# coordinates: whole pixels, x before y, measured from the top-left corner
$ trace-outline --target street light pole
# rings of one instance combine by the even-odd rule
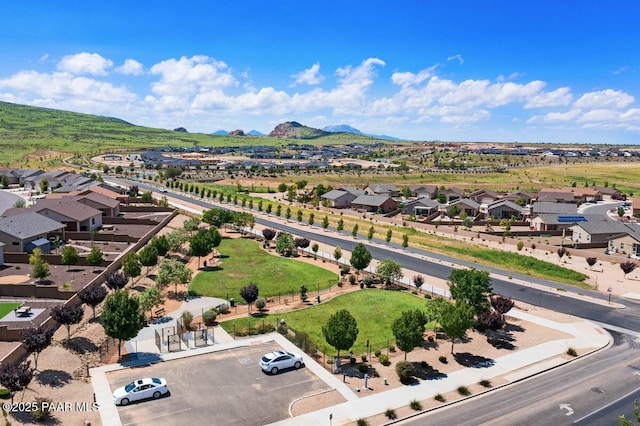
[[[608,287],[607,291],[608,293],[608,304],[612,303],[611,302],[611,297],[612,287]]]

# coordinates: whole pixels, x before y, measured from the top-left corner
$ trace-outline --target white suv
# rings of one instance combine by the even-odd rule
[[[290,368],[299,369],[304,363],[301,355],[298,355],[282,351],[275,351],[266,354],[261,357],[259,364],[263,371],[273,374],[277,374],[279,370]]]

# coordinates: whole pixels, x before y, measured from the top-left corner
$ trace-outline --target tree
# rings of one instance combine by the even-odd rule
[[[412,281],[417,290],[420,291],[425,282],[425,277],[419,274],[413,277]]]
[[[283,193],[287,191],[288,187],[285,183],[280,183],[278,186],[278,192],[282,192]]]
[[[95,267],[99,266],[102,264],[103,260],[103,253],[97,246],[93,245],[92,244],[91,250],[87,256],[86,259],[88,264],[94,268],[93,270],[95,271]]]
[[[322,225],[323,230],[326,230],[328,228],[329,224],[329,220],[328,216],[325,215],[322,220],[321,227]]]
[[[68,271],[70,268],[70,266],[77,264],[79,260],[79,256],[78,252],[76,248],[70,245],[65,245],[63,248],[61,258],[61,263],[68,266]]]
[[[285,217],[288,221],[291,217],[291,211],[290,207],[287,207],[286,211],[285,212]]]
[[[319,247],[318,243],[314,243],[311,248],[314,253],[314,259],[318,258],[317,257],[317,253],[319,249]]]
[[[310,240],[307,238],[302,237],[298,237],[294,239],[294,241],[296,248],[299,248],[303,250],[309,247],[310,243]]]
[[[423,313],[418,310],[414,310],[412,311],[403,311],[400,317],[393,322],[392,327],[392,331],[396,340],[396,343],[399,349],[405,352],[405,362],[407,357],[407,353],[411,351],[415,348],[421,345],[426,322]]]
[[[212,248],[212,242],[208,231],[201,229],[191,238],[189,248],[189,255],[198,257],[198,268],[200,268],[200,260],[202,256],[207,256],[211,252]],[[218,232],[215,228],[211,228],[217,233]]]
[[[37,366],[39,354],[51,344],[54,332],[54,328],[50,328],[46,329],[41,327],[30,327],[23,330],[21,340],[28,352],[33,353],[34,357],[34,368],[37,369]]]
[[[488,306],[488,297],[492,292],[491,280],[487,271],[472,269],[458,269],[452,271],[449,277],[449,288],[452,298],[458,302],[464,303],[471,306],[476,313],[487,310]]]
[[[178,299],[177,285],[185,285],[190,282],[192,275],[192,271],[183,263],[174,259],[164,259],[160,264],[158,273],[156,278],[156,282],[159,287],[163,288],[170,284],[174,284],[174,296]]]
[[[186,232],[182,229],[177,229],[166,235],[168,246],[168,251],[177,252],[182,252],[182,245],[188,240],[188,236]]]
[[[390,286],[394,285],[396,281],[400,280],[403,276],[401,264],[390,259],[384,259],[379,263],[375,273],[383,280],[385,286]]]
[[[636,422],[640,423],[640,407],[637,398],[634,402],[634,406],[633,413]],[[634,426],[638,423],[635,423],[626,419],[625,415],[620,415],[618,418],[619,425],[622,426]]]
[[[309,213],[308,225],[311,226],[314,224],[315,220],[315,214],[312,212]]]
[[[48,179],[44,178],[46,179],[42,179],[40,183],[40,192],[43,193],[43,194],[48,192],[49,188],[49,184]]]
[[[279,217],[281,216],[282,207],[279,203],[276,208],[276,216]]]
[[[341,232],[344,228],[344,221],[341,217],[337,223],[337,227],[336,228],[338,232]]]
[[[120,271],[116,271],[107,275],[105,283],[109,289],[114,290],[121,289],[125,287],[129,279],[129,278],[124,272]]]
[[[51,312],[51,316],[54,320],[60,324],[65,326],[67,330],[68,334],[67,343],[70,339],[70,329],[71,325],[80,323],[83,317],[84,313],[81,303],[75,305],[57,305],[52,308]]]
[[[145,325],[144,315],[140,311],[140,306],[137,297],[129,295],[128,290],[119,290],[109,295],[106,299],[102,315],[102,320],[105,333],[108,336],[118,340],[118,359],[120,359],[121,353],[121,344],[123,340],[128,340],[136,336]]]
[[[107,295],[107,289],[102,285],[98,285],[96,286],[89,286],[84,288],[77,293],[80,300],[84,303],[92,307],[93,320],[96,318],[95,311],[95,307],[104,301]]]
[[[501,329],[505,324],[505,320],[504,315],[497,311],[484,311],[477,314],[477,318],[478,326],[480,330],[485,329],[493,330],[493,331]]]
[[[438,297],[431,299],[427,300],[425,310],[425,314],[428,321],[433,321],[433,330],[437,340],[437,326],[441,323],[442,317],[445,307],[452,304],[444,298]]]
[[[359,225],[356,223],[353,227],[351,233],[352,237],[355,238],[357,237],[358,229],[359,231]]]
[[[375,232],[375,228],[372,226],[368,229],[367,237],[370,242],[374,236]]]
[[[13,403],[15,393],[23,390],[28,386],[32,379],[35,371],[30,366],[30,361],[25,361],[19,364],[9,364],[3,365],[0,369],[0,384],[11,392],[11,402]]]
[[[393,231],[390,229],[389,228],[386,234],[385,241],[389,244],[392,238]]]
[[[440,323],[441,327],[450,339],[452,344],[451,353],[453,353],[455,340],[464,337],[467,331],[472,325],[474,312],[472,307],[462,302],[457,302],[454,304],[450,304],[443,306],[443,310],[441,313]]]
[[[638,265],[634,262],[630,261],[624,261],[626,262],[621,262],[619,265],[623,272],[625,278],[627,274],[628,274],[632,272],[637,266]]]
[[[42,250],[39,248],[35,248],[32,254],[29,258],[29,264],[32,265],[32,275],[40,281],[44,280],[48,276],[50,275],[49,264],[42,259]]]
[[[202,220],[198,217],[193,217],[186,219],[183,224],[183,226],[184,230],[188,232],[190,237],[199,227]]]
[[[336,349],[338,358],[340,357],[340,350],[349,350],[356,341],[358,333],[357,322],[350,313],[346,309],[342,309],[331,315],[322,327],[322,333],[327,343]]]
[[[359,276],[360,272],[368,267],[372,259],[372,255],[363,243],[356,244],[351,253],[350,263],[356,270]]]
[[[515,303],[511,298],[499,295],[492,295],[490,298],[490,303],[494,310],[502,315],[507,313],[514,307]]]
[[[214,208],[204,212],[202,215],[202,221],[217,228],[221,227],[225,224],[231,223],[233,219],[233,212],[229,210],[218,208]]]
[[[338,246],[336,246],[334,250],[333,256],[336,261],[337,264],[339,264],[339,261],[342,257],[342,249]]]
[[[255,225],[255,218],[253,214],[246,212],[234,212],[232,222],[235,227],[240,229],[244,236],[245,228],[252,229]]]
[[[165,257],[169,250],[169,243],[166,236],[164,235],[160,235],[162,236],[157,236],[153,237],[150,243],[152,245],[155,247],[158,254],[158,256]]]
[[[149,268],[156,265],[158,261],[158,251],[154,245],[148,244],[138,253],[139,261],[141,265],[147,268],[146,274],[149,275]]]
[[[561,247],[557,249],[557,253],[559,258],[561,259],[566,253],[566,249],[563,247]]]
[[[248,311],[251,312],[251,306],[257,299],[259,294],[259,290],[256,284],[251,281],[248,285],[244,286],[240,289],[240,296],[247,302],[248,306]]]
[[[298,208],[297,214],[296,212],[297,220],[298,222],[302,222],[303,217],[303,213],[300,208],[299,210]]]
[[[294,238],[291,234],[287,233],[281,233],[276,239],[276,252],[284,256],[288,257],[292,255],[296,247]]]
[[[623,217],[624,215],[624,208],[622,207],[618,207],[617,210],[617,214],[619,217]]]
[[[128,252],[124,257],[122,263],[122,269],[125,274],[132,279],[139,276],[141,273],[141,264],[139,258],[137,254],[133,252]]]
[[[590,270],[597,262],[597,258],[593,257],[587,257],[586,259],[587,265],[588,263]]]
[[[276,232],[276,231],[270,228],[264,228],[262,232],[263,236],[265,239],[268,242],[274,239],[277,233]]]
[[[140,308],[143,313],[149,311],[158,306],[162,305],[164,302],[164,297],[160,289],[156,286],[147,288],[138,296],[138,300]]]
[[[402,247],[406,249],[408,246],[409,241],[409,237],[408,234],[403,234],[402,241]]]

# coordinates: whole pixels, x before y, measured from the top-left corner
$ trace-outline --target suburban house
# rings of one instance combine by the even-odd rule
[[[502,219],[509,219],[513,218],[516,220],[522,220],[523,212],[522,207],[518,205],[511,201],[502,199],[496,201],[492,203],[487,206],[487,213],[490,218],[499,220]]]
[[[501,199],[506,200],[513,202],[517,204],[529,205],[536,198],[535,194],[519,191],[508,193],[501,197]],[[523,200],[519,203],[518,204],[518,200]]]
[[[540,214],[574,215],[578,214],[577,213],[577,205],[573,204],[538,201],[533,204],[531,208],[531,217],[533,218]]]
[[[574,194],[574,201],[579,204],[586,202],[593,202],[602,201],[603,199],[602,193],[597,190],[593,188],[576,187],[564,188],[570,191]]]
[[[439,191],[438,197],[443,196],[444,200],[444,203],[451,203],[464,197],[464,191],[460,189],[455,187],[450,187],[452,188],[447,188]]]
[[[540,202],[563,203],[575,203],[575,198],[573,192],[565,190],[549,189],[544,189],[539,191],[537,200]]]
[[[353,187],[343,187],[343,188],[332,190],[322,195],[321,198],[326,201],[329,207],[338,208],[349,208],[352,202],[360,195],[364,195],[364,191]]]
[[[402,214],[409,215],[415,215],[416,217],[423,216],[428,216],[435,213],[439,210],[440,205],[438,201],[434,199],[427,197],[422,197],[415,200],[410,201],[405,203],[402,208]]]
[[[63,186],[65,183],[65,178],[75,175],[73,173],[61,170],[53,171],[44,172],[40,174],[34,175],[29,176],[24,179],[24,187],[27,189],[37,190],[41,190],[41,186],[43,182],[46,182],[47,187],[49,191],[58,186]]]
[[[480,204],[468,198],[463,198],[465,199],[460,199],[451,203],[448,208],[449,209],[453,207],[457,207],[461,210],[459,215],[465,214],[471,217],[476,217],[479,213],[480,208]]]
[[[47,199],[40,200],[33,206],[30,209],[41,215],[62,223],[66,225],[66,230],[71,231],[90,231],[102,227],[102,211],[92,207],[67,198],[47,200]]]
[[[584,217],[588,220],[582,222],[578,222],[570,228],[573,232],[572,241],[578,244],[585,244],[602,243],[603,247],[607,245],[608,241],[612,238],[620,235],[629,233],[630,229],[625,223],[610,219],[602,215],[588,215]]]
[[[637,225],[630,225],[627,233],[615,236],[610,239],[607,247],[609,252],[626,254],[633,257],[640,257],[640,230]]]
[[[421,198],[425,197],[431,199],[436,199],[438,195],[438,185],[420,184],[414,184],[412,185],[408,185],[409,192],[412,197]]]
[[[129,200],[129,196],[121,192],[116,188],[111,187],[104,184],[99,184],[97,185],[93,185],[86,189],[79,192],[79,194],[86,194],[91,192],[100,194],[119,201],[122,203],[127,203]]]
[[[631,202],[631,206],[632,216],[635,217],[640,217],[640,198],[634,198]]]
[[[616,188],[610,187],[598,186],[594,185],[590,187],[602,194],[602,199],[607,201],[614,200],[618,200],[622,199],[622,192]]]
[[[490,190],[484,189],[473,191],[473,192],[469,194],[468,198],[482,205],[488,205],[501,198],[496,192]]]
[[[392,184],[379,184],[371,186],[367,186],[364,190],[365,195],[374,195],[392,197],[400,197],[401,193],[397,186]]]
[[[65,225],[52,219],[42,216],[30,209],[20,209],[23,213],[10,216],[0,216],[0,242],[5,245],[4,250],[14,252],[26,252],[30,253],[37,247],[41,248],[44,253],[48,253],[50,249],[49,237],[57,235],[64,238]]]
[[[72,198],[73,200],[101,211],[103,216],[112,217],[117,217],[120,212],[120,201],[108,197],[98,193],[89,191],[88,193],[74,196]]]
[[[394,211],[398,209],[398,202],[391,197],[383,195],[361,195],[352,201],[351,208],[357,211],[366,212],[372,212],[385,214]]]

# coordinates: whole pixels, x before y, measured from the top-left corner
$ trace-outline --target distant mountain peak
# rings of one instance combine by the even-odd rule
[[[329,133],[322,130],[306,126],[294,121],[289,121],[278,125],[269,133],[269,137],[285,139],[308,139],[315,138],[327,135]]]
[[[347,133],[351,133],[359,135],[360,135],[364,134],[359,130],[349,125],[345,124],[342,124],[338,125],[332,125],[324,127],[322,130],[327,132],[334,133],[340,133],[344,132]]]

